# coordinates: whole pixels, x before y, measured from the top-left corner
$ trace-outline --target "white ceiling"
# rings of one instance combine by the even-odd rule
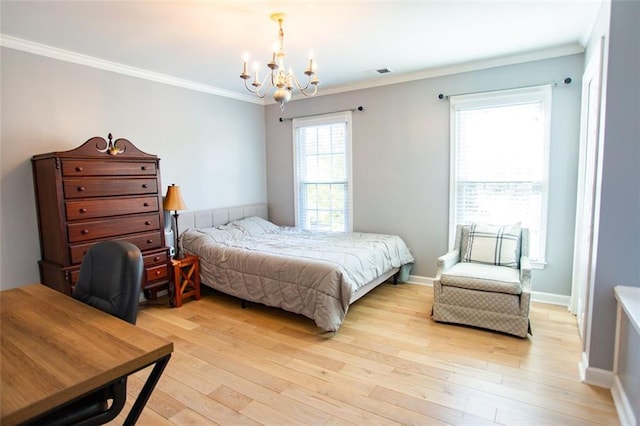
[[[600,6],[601,0],[531,0],[509,1],[478,0],[376,1],[132,1],[15,1],[1,0],[1,43],[7,47],[26,46],[37,43],[116,63],[181,79],[242,96],[247,94],[240,77],[243,52],[249,52],[251,65],[255,60],[261,62],[263,76],[277,35],[277,25],[268,17],[275,12],[283,12],[288,15],[284,25],[286,62],[301,77],[311,48],[318,64],[321,92],[328,93],[416,78],[441,70],[461,68],[470,64],[509,62],[514,55],[519,58],[551,56],[582,51]],[[393,73],[380,75],[373,71],[388,67]]]

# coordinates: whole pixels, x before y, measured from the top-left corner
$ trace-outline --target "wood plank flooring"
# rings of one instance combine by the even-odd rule
[[[533,303],[531,315],[534,336],[524,339],[473,328],[436,323],[430,319],[432,287],[385,283],[351,306],[344,323],[337,333],[324,333],[308,318],[253,303],[243,310],[238,300],[204,287],[202,301],[186,300],[181,308],[171,309],[167,304],[141,306],[137,325],[174,341],[175,352],[137,424],[143,425],[475,425],[501,424],[534,425],[615,425],[619,423],[609,391],[580,383],[577,368],[581,350],[575,318],[564,307]],[[148,368],[129,378],[127,406],[113,424],[122,423],[149,372]]]

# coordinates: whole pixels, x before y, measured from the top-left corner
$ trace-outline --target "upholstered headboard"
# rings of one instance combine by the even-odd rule
[[[248,205],[197,211],[189,211],[180,213],[178,220],[178,227],[181,234],[185,231],[191,228],[201,228],[214,227],[226,224],[229,222],[247,217],[257,216],[268,220],[268,213],[267,204],[253,204]]]

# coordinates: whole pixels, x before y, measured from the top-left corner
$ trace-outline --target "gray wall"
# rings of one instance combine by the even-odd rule
[[[601,109],[601,162],[599,172],[599,193],[596,198],[600,205],[596,215],[596,244],[594,256],[594,278],[591,290],[591,305],[588,314],[590,322],[586,332],[588,367],[611,371],[613,362],[616,304],[613,291],[615,285],[640,287],[640,69],[640,1],[614,1],[604,5],[587,48],[587,55],[591,55],[601,35],[605,37],[603,68],[603,97]],[[636,355],[635,362],[640,362]]]
[[[395,233],[404,238],[416,259],[413,275],[434,278],[436,271],[436,258],[447,251],[449,183],[449,102],[437,99],[438,93],[451,94],[484,91],[560,82],[553,90],[547,259],[546,269],[533,271],[533,291],[569,296],[571,289],[571,280],[575,211],[581,87],[584,59],[582,54],[458,74],[290,102],[283,114],[277,105],[268,105],[266,114],[267,182],[270,218],[279,224],[290,225],[294,224],[292,146],[291,121],[279,122],[278,118],[320,113],[349,109],[362,105],[366,111],[353,113],[354,230]],[[572,85],[561,84],[565,77],[572,77]]]
[[[106,137],[108,133],[131,140],[140,150],[159,155],[163,188],[172,183],[180,185],[185,202],[190,210],[266,202],[266,184],[264,110],[262,106],[157,83],[8,49],[1,48],[1,155],[0,256],[1,262],[0,289],[39,282],[37,262],[40,255],[30,157],[35,154],[72,149],[94,136]]]

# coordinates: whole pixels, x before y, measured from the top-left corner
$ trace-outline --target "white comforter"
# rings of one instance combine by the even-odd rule
[[[414,259],[400,236],[365,233],[320,233],[285,227],[278,227],[259,218],[247,218],[220,228],[190,229],[180,237],[185,250],[200,256],[202,282],[223,292],[243,299],[277,307],[307,316],[315,321],[318,327],[328,331],[336,331],[342,323],[354,294],[360,288],[394,268],[404,268],[402,275],[406,277]]]

